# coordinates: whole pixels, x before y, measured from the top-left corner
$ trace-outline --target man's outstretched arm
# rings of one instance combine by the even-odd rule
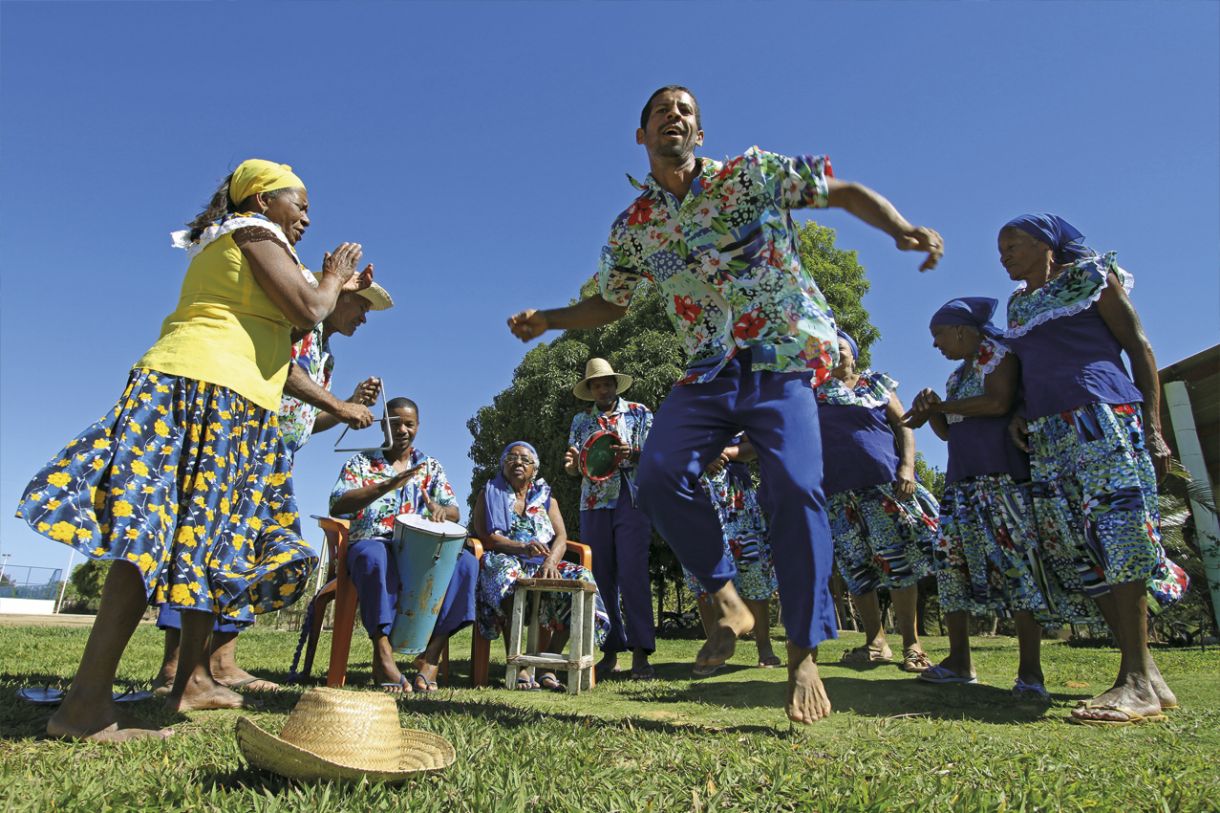
[[[528,341],[538,337],[548,330],[589,329],[608,324],[621,318],[627,311],[627,307],[612,304],[597,294],[566,307],[543,310],[527,309],[508,318],[507,323],[511,333],[523,341]]]
[[[935,230],[911,225],[885,197],[873,190],[860,184],[827,178],[829,206],[844,209],[859,219],[891,236],[900,250],[925,252],[929,255],[920,268],[921,272],[933,269],[944,253],[943,239]]]

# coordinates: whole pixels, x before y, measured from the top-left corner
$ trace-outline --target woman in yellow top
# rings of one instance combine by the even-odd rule
[[[180,667],[168,703],[175,710],[240,706],[241,696],[215,683],[208,667],[208,641],[215,618],[236,619],[286,606],[299,598],[317,561],[301,538],[290,473],[276,417],[289,364],[292,329],[309,329],[330,313],[341,291],[369,285],[372,269],[356,275],[361,246],[345,243],[324,258],[322,279],[314,286],[308,280],[293,248],[310,224],[305,186],[288,166],[254,159],[242,163],[220,186],[209,205],[175,240],[191,257],[176,310],[164,321],[159,341],[133,366],[123,395],[113,409],[69,443],[27,486],[17,513],[38,532],[96,559],[113,560],[97,616],[72,686],[48,726],[49,735],[109,741],[171,734],[169,729],[148,728],[119,710],[110,695],[119,660],[147,604],[167,604],[183,612]]]

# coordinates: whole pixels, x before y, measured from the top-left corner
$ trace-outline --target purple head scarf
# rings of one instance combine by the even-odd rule
[[[857,344],[850,334],[840,328],[836,328],[836,332],[839,338],[843,339],[847,344],[852,353],[854,361],[859,361],[859,350]]]
[[[1001,230],[1011,228],[1019,230],[1052,247],[1054,261],[1059,264],[1069,264],[1095,255],[1095,252],[1083,244],[1084,235],[1067,221],[1057,215],[1048,213],[1022,215],[1009,221]]]
[[[948,302],[935,312],[930,321],[929,327],[963,325],[977,328],[983,335],[994,338],[1003,333],[991,322],[991,318],[998,306],[997,299],[982,297],[960,297]]]

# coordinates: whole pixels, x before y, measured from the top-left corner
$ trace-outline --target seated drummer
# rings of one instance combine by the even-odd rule
[[[474,621],[478,562],[469,550],[462,549],[444,598],[434,632],[419,663],[419,671],[410,682],[398,669],[388,637],[395,617],[399,590],[412,576],[401,572],[389,546],[397,515],[415,514],[434,521],[458,521],[460,514],[455,496],[440,463],[412,446],[420,427],[418,406],[411,399],[400,397],[386,403],[391,423],[392,445],[388,450],[357,453],[345,463],[330,498],[331,515],[351,519],[346,567],[358,594],[362,622],[373,644],[373,680],[390,693],[435,692],[439,657],[449,637]]]

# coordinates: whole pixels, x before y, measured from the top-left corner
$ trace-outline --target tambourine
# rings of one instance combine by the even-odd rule
[[[622,441],[616,433],[606,430],[599,430],[588,437],[582,447],[579,456],[579,467],[583,475],[593,482],[602,482],[614,476],[618,470],[620,464],[626,456],[615,451],[612,447],[622,445]]]

